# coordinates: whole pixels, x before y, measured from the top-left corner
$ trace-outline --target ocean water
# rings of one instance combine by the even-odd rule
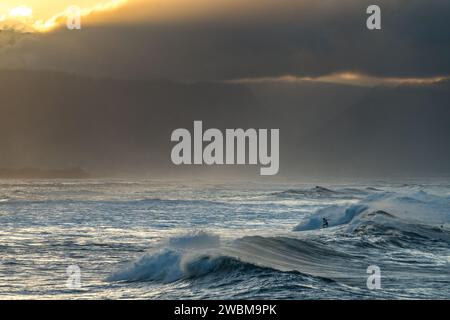
[[[332,185],[251,183],[235,184],[184,183],[160,181],[86,180],[80,181],[22,181],[0,180],[0,299],[411,299],[450,299],[450,183],[423,183],[397,184],[382,182],[370,184],[336,184]],[[379,282],[369,278],[369,283],[378,285],[374,288],[367,285],[370,268],[379,271]],[[321,228],[324,216],[329,222],[329,228]]]

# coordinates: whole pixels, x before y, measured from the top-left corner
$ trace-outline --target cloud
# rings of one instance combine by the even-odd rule
[[[446,0],[385,0],[374,1],[382,8],[382,30],[370,31],[366,28],[366,7],[374,2],[367,0],[340,0],[303,1],[289,0],[265,2],[251,0],[240,7],[236,4],[223,11],[211,8],[200,15],[168,15],[164,19],[151,14],[153,8],[158,12],[154,1],[132,1],[119,10],[98,13],[95,18],[104,22],[100,25],[89,25],[81,30],[73,32],[62,29],[40,35],[38,39],[28,40],[0,52],[0,67],[11,65],[35,69],[52,69],[94,75],[121,77],[167,78],[176,80],[193,81],[211,80],[220,81],[254,78],[274,78],[288,75],[301,78],[324,78],[336,75],[361,75],[358,80],[397,79],[435,79],[450,76],[450,24],[450,2]],[[185,2],[181,8],[185,8],[189,2]]]
[[[81,19],[85,19],[90,16],[94,14],[98,14],[112,10],[116,9],[128,3],[128,0],[110,0],[104,3],[99,3],[91,7],[87,8],[80,8],[76,6],[70,6],[64,11],[53,16],[49,19],[45,20],[38,20],[33,23],[33,28],[38,32],[47,32],[62,26],[63,27],[65,26],[68,19],[74,14],[79,14]]]
[[[353,85],[366,86],[391,85],[404,85],[408,84],[413,85],[426,85],[435,84],[444,81],[449,80],[450,76],[425,77],[419,78],[411,78],[405,77],[401,78],[391,77],[380,77],[348,72],[340,73],[314,77],[303,77],[288,75],[275,77],[248,78],[231,80],[228,82],[238,84],[279,83],[286,83],[293,84],[291,83],[313,82],[332,83]]]
[[[105,1],[85,7],[81,7],[73,5],[69,5],[62,11],[52,15],[51,17],[46,19],[34,17],[32,7],[24,5],[10,8],[7,13],[0,15],[0,30],[19,24],[25,27],[28,32],[48,32],[66,26],[68,20],[75,14],[80,15],[80,19],[92,21],[91,16],[94,15],[98,15],[118,8],[128,3],[128,0],[103,0]]]

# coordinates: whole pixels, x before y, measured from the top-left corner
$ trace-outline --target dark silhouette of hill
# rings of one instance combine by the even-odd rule
[[[0,71],[0,147],[2,151],[0,166],[29,166],[38,167],[78,165],[84,167],[105,170],[122,170],[126,167],[130,168],[149,167],[160,165],[169,166],[171,144],[170,139],[171,131],[180,127],[192,128],[194,120],[203,120],[208,127],[226,128],[224,126],[248,127],[257,125],[253,117],[257,114],[256,103],[252,94],[247,88],[237,85],[202,83],[186,84],[163,81],[96,79],[54,72]]]
[[[448,139],[450,135],[450,87],[448,81],[429,85],[410,85],[370,88],[334,84],[314,83],[247,85],[212,83],[181,83],[159,80],[123,80],[86,77],[46,71],[11,71],[0,71],[0,167],[10,169],[27,167],[44,168],[59,168],[82,167],[91,173],[113,173],[148,172],[161,174],[173,170],[177,173],[194,169],[185,167],[174,167],[170,160],[171,143],[170,136],[174,129],[184,127],[192,130],[193,120],[202,120],[206,128],[280,128],[280,174],[292,176],[369,175],[409,174],[414,175],[445,174],[450,172],[450,155]],[[249,172],[256,175],[256,170],[252,167]],[[200,167],[199,173],[210,170]]]
[[[54,169],[27,168],[9,169],[4,169],[0,168],[0,179],[83,179],[91,177],[87,172],[80,168]]]
[[[394,87],[380,87],[372,89],[367,95],[334,118],[326,122],[303,141],[308,153],[310,164],[319,161],[323,164],[322,171],[326,168],[328,172],[370,172],[378,174],[392,174],[399,172],[413,176],[421,175],[446,174],[450,173],[450,88],[448,80],[429,85],[402,85]]]

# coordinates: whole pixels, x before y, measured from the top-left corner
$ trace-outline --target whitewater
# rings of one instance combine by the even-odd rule
[[[450,183],[446,181],[396,183],[381,181],[370,183],[311,184],[303,183],[214,183],[200,182],[193,184],[155,180],[1,180],[0,185],[0,299],[450,299]],[[371,290],[367,287],[368,266],[379,266],[381,273],[381,289]],[[80,288],[68,287],[68,269],[76,265],[80,272]],[[322,228],[322,218],[328,219],[329,228]]]

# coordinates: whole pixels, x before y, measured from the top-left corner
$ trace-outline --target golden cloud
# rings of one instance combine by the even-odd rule
[[[0,30],[3,25],[9,27],[20,24],[22,29],[24,29],[28,32],[32,32],[41,33],[50,31],[67,24],[68,19],[72,17],[75,11],[80,15],[81,20],[93,14],[117,9],[128,2],[128,0],[110,0],[105,2],[99,3],[89,7],[83,8],[79,8],[75,6],[68,6],[65,10],[54,15],[47,19],[38,19],[33,17],[33,8],[25,5],[10,8],[6,13],[0,14]],[[74,10],[75,7],[78,10]]]

